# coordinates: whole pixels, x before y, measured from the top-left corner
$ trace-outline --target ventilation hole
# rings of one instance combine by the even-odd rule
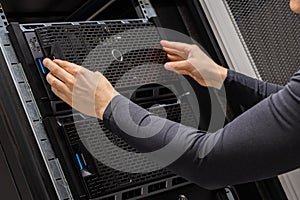
[[[141,196],[142,194],[142,189],[140,188],[126,192],[122,194],[122,200],[125,200]]]

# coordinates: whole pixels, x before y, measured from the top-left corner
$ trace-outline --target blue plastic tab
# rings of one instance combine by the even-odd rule
[[[41,69],[43,74],[46,74],[46,70],[42,62],[42,60],[43,59],[39,58],[37,59],[39,64],[40,68]]]
[[[76,157],[81,171],[83,168],[83,166],[80,158],[78,154],[76,154]]]

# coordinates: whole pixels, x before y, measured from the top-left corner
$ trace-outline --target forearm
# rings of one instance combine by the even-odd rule
[[[228,70],[226,80],[225,78],[224,84],[226,92],[226,95],[229,103],[241,106],[243,110],[247,110],[256,104],[272,94],[276,93],[284,87],[279,85],[278,85],[261,81],[233,71],[232,70]]]
[[[298,133],[300,129],[300,119],[299,115],[300,111],[300,84],[296,83],[300,76],[298,74],[298,79],[286,87],[278,93],[266,99],[243,114],[224,128],[214,133],[205,134],[204,132],[188,127],[154,116],[150,113],[134,104],[122,96],[115,97],[103,116],[106,127],[121,137],[136,149],[142,152],[154,152],[167,146],[170,148],[167,152],[174,152],[178,159],[168,166],[167,168],[180,175],[194,182],[203,187],[212,189],[234,184],[246,182],[271,177],[296,168],[300,165],[298,157],[300,150],[300,134]],[[167,155],[157,154],[157,157],[152,157],[156,162],[166,164],[165,160],[169,158],[174,153]],[[129,119],[135,123],[128,123]]]

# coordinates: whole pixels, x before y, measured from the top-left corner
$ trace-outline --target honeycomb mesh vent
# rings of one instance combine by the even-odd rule
[[[300,16],[293,14],[289,7],[289,0],[277,1],[279,0],[223,0],[230,11],[236,23],[236,27],[241,34],[244,41],[251,55],[259,73],[262,79],[265,81],[283,85],[287,83],[289,79],[300,66]]]
[[[157,30],[151,23],[140,22],[122,23],[120,22],[116,23],[98,24],[68,25],[54,25],[42,28],[36,30],[39,39],[45,53],[49,56],[54,52],[58,57],[85,67],[93,71],[98,71],[103,73],[116,88],[120,88],[136,86],[152,83],[159,83],[168,82],[173,80],[177,80],[176,74],[165,70],[162,65],[168,60],[165,52],[161,50],[160,42],[160,36]]]
[[[88,144],[89,151],[96,157],[101,157],[110,155],[111,159],[117,162],[121,161],[126,162],[115,152],[114,152],[109,143],[99,145],[99,140],[103,141],[106,136],[111,142],[124,150],[136,153],[136,159],[129,159],[125,161],[132,167],[141,170],[153,167],[149,165],[152,162],[147,162],[145,159],[138,156],[140,153],[129,145],[119,137],[115,135],[103,126],[102,122],[97,121],[93,120],[85,120],[76,122],[76,126],[73,124],[64,126],[65,133],[70,142],[70,146],[75,146],[84,140],[86,144]],[[107,194],[120,188],[143,183],[167,177],[172,175],[172,173],[165,169],[163,169],[147,173],[129,173],[116,170],[109,167],[97,160],[94,161],[97,169],[97,174],[85,178],[85,183],[92,197],[97,197],[101,195]],[[168,118],[170,120],[189,126],[197,127],[197,124],[191,110],[190,105],[183,103],[179,106],[172,106],[167,109],[157,109],[151,110],[155,115]],[[102,132],[98,131],[101,126]],[[80,133],[79,137],[78,131]]]
[[[163,68],[163,64],[168,60],[165,52],[161,50],[159,31],[150,23],[137,21],[135,22],[106,22],[105,24],[93,23],[78,25],[53,25],[36,29],[37,36],[46,56],[64,59],[85,67],[93,71],[101,71],[117,89],[123,88],[123,92],[132,91],[132,87],[137,87],[162,83],[167,83],[168,85],[179,84],[178,76],[175,73],[167,71]],[[84,151],[89,160],[91,174],[83,177],[83,181],[90,197],[95,198],[124,188],[128,188],[148,182],[171,176],[173,176],[172,173],[165,169],[158,170],[156,164],[146,158],[141,159],[143,155],[129,145],[122,139],[105,128],[101,122],[93,118],[82,120],[75,120],[75,123],[69,122],[62,125],[62,130],[66,136],[72,154],[76,154],[76,150]],[[173,121],[182,123],[189,126],[197,127],[198,125],[189,104],[183,102],[179,105],[174,105],[170,106],[165,109],[159,108],[151,110],[156,115],[167,118]],[[106,165],[99,157],[108,159],[117,165],[124,165],[124,162],[128,163],[133,171],[141,171],[145,173],[132,173],[114,169]],[[131,153],[135,153],[132,159],[124,158],[115,151],[114,146]],[[161,100],[164,96],[150,98],[157,98]],[[172,101],[177,100],[176,97],[172,97]]]

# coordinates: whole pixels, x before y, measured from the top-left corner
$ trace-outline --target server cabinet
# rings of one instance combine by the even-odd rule
[[[180,1],[166,0],[154,1],[108,1],[104,2],[100,5],[95,1],[89,1],[67,17],[60,19],[67,22],[92,20],[136,18],[146,19],[158,26],[175,30],[190,36],[203,46],[213,59],[220,64],[231,67],[236,66],[241,66],[237,64],[233,65],[232,58],[227,53],[233,49],[222,45],[224,43],[218,32],[215,24],[218,19],[212,19],[212,8],[208,4],[217,4],[217,1],[204,2],[192,1],[188,1],[184,2]],[[57,186],[53,187],[53,181],[48,173],[49,167],[45,166],[45,156],[49,156],[53,164],[57,167],[55,152],[51,152],[50,155],[40,155],[40,148],[32,134],[31,127],[40,128],[42,122],[37,114],[33,120],[33,124],[25,117],[32,108],[30,97],[26,100],[17,98],[17,93],[23,89],[27,90],[26,85],[20,76],[13,77],[17,83],[17,90],[7,74],[12,68],[12,75],[24,75],[17,60],[11,60],[10,67],[1,69],[4,70],[1,79],[4,85],[10,84],[8,88],[2,91],[2,95],[10,98],[3,101],[3,111],[8,114],[2,117],[3,124],[3,128],[6,132],[10,128],[10,135],[17,139],[13,147],[21,152],[8,157],[8,161],[17,160],[23,174],[19,179],[18,188],[25,184],[21,193],[23,199],[55,199],[60,190],[58,188],[62,187],[66,193],[60,193],[61,197],[71,198],[72,193],[64,183],[64,177],[53,180],[58,182]],[[166,192],[162,191],[154,196],[146,197],[148,199],[165,199],[177,197],[176,191],[181,191],[190,199],[238,199],[237,195],[242,199],[286,199],[285,195],[282,191],[281,185],[277,179],[273,179],[256,183],[251,183],[222,190],[216,191],[207,191],[195,186],[186,186],[177,189],[173,192]],[[191,80],[188,80],[195,90],[199,100],[199,106],[202,108],[200,124],[200,129],[207,129],[209,125],[210,113],[209,105],[211,104],[207,89],[200,87]],[[7,54],[11,45],[6,35],[2,37],[2,48]],[[252,67],[251,63],[245,67],[245,73],[252,71]],[[45,137],[44,131],[40,136],[44,143],[51,139]],[[233,8],[238,10],[243,7],[232,2]],[[19,117],[18,124],[13,121],[15,116]],[[18,113],[12,112],[11,107],[17,108]],[[130,193],[134,193],[134,188],[125,191]],[[3,28],[7,25],[7,21],[3,19]],[[8,152],[9,145],[7,145],[3,148]],[[28,107],[28,110],[22,111],[23,106]],[[236,24],[229,20],[229,25]],[[231,37],[237,34],[233,31]],[[59,166],[58,168],[58,172],[62,172]],[[4,57],[3,62],[8,64]],[[221,104],[218,110],[222,110]],[[23,133],[19,138],[19,132]],[[116,197],[107,196],[112,199]],[[171,15],[173,20],[169,19]],[[175,39],[170,37],[166,39]],[[33,155],[27,156],[27,153]],[[236,38],[237,41],[241,38]]]

